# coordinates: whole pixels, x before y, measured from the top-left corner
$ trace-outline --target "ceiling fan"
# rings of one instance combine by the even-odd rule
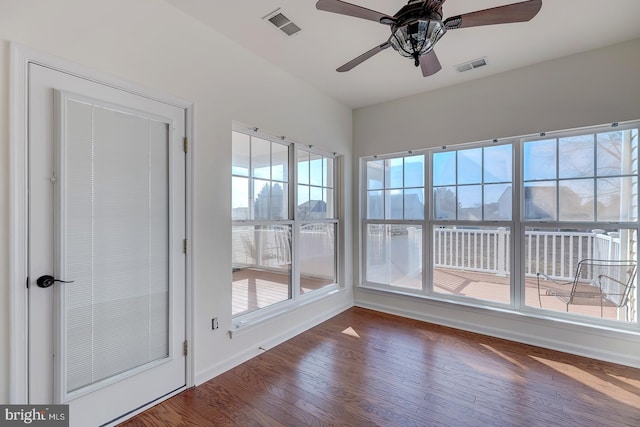
[[[449,30],[479,26],[530,21],[542,8],[542,0],[531,0],[477,11],[450,17],[443,21],[442,6],[446,0],[411,0],[393,16],[338,0],[319,0],[316,4],[316,9],[374,21],[390,27],[391,35],[388,40],[348,62],[337,69],[338,73],[348,71],[381,51],[391,47],[404,57],[413,58],[416,67],[420,66],[424,77],[435,74],[442,68],[433,48],[436,42]]]

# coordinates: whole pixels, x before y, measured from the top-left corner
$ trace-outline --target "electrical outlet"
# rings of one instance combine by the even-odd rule
[[[215,330],[219,328],[218,319],[219,318],[212,318],[211,325],[212,330]]]

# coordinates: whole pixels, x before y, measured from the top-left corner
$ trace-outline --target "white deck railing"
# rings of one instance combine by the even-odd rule
[[[534,231],[525,231],[524,241],[525,255],[525,276],[534,277],[539,272],[558,279],[573,279],[578,262],[583,259],[622,259],[619,233],[604,234],[601,229],[592,232]],[[434,229],[433,242],[433,259],[435,267],[490,273],[503,276],[508,274],[510,262],[510,230],[503,228],[467,228],[443,227]],[[291,263],[290,238],[289,226],[256,230],[248,228],[233,232],[234,245],[233,262],[246,265],[279,266]],[[333,257],[334,235],[324,228],[320,230],[303,229],[300,234],[300,242],[304,255]],[[395,254],[393,250],[387,251],[388,262],[394,263],[394,256],[401,256],[409,271],[422,271],[422,256],[416,256],[422,253],[422,229],[409,227],[405,242],[406,250]],[[378,246],[386,244],[381,241]],[[317,266],[321,271],[323,266]]]
[[[292,238],[290,226],[257,226],[235,227],[232,234],[232,262],[234,266],[254,266],[280,268],[292,264],[291,242]],[[335,236],[333,224],[309,224],[301,227],[299,234],[300,270],[308,275],[326,276],[334,271],[335,257]]]
[[[471,271],[489,272],[501,275],[506,275],[509,263],[509,232],[506,228],[490,229],[463,229],[445,227],[434,229],[434,266]]]
[[[585,258],[604,259],[621,259],[620,239],[618,233],[604,234],[601,229],[591,232],[582,232],[526,231],[524,240],[525,256],[525,275],[533,277],[539,272],[557,278],[571,280],[574,276],[578,261]],[[439,267],[491,273],[507,275],[510,259],[510,230],[504,228],[490,229],[442,227],[434,230],[433,254],[435,267]]]

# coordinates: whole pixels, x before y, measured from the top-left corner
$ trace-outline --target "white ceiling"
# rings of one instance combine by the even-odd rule
[[[389,28],[376,22],[320,11],[315,8],[316,0],[165,0],[289,73],[309,83],[349,107],[358,108],[467,81],[640,37],[640,0],[544,0],[541,12],[531,22],[451,30],[439,41],[435,48],[443,69],[433,76],[424,78],[410,59],[404,58],[390,48],[373,57],[346,73],[337,73],[336,68],[388,39]],[[518,0],[448,0],[443,7],[444,18],[477,10],[518,2]],[[278,8],[303,30],[290,37],[285,35],[263,17]],[[402,0],[352,0],[349,2],[391,15],[395,14],[406,2]],[[489,65],[463,73],[457,72],[453,66],[485,56]]]

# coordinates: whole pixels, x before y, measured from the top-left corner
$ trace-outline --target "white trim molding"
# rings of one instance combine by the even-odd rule
[[[11,48],[9,150],[10,209],[9,222],[10,235],[9,268],[10,321],[9,398],[11,404],[24,404],[28,402],[28,346],[27,267],[27,216],[28,212],[27,199],[27,88],[28,53],[12,43]]]
[[[397,294],[390,294],[379,290],[359,288],[356,293],[355,306],[370,309],[439,325],[545,348],[581,356],[633,367],[640,368],[640,361],[637,356],[637,349],[640,342],[640,333],[633,331],[626,331],[582,325],[563,320],[542,317],[509,310],[489,310],[484,308]]]
[[[28,242],[28,76],[29,64],[37,64],[81,78],[171,105],[185,110],[185,130],[190,148],[186,156],[186,236],[189,242],[193,242],[193,184],[194,110],[193,103],[179,98],[165,96],[152,89],[146,88],[56,57],[48,54],[36,51],[16,43],[11,43],[9,151],[10,231],[9,240],[9,280],[10,310],[9,399],[12,404],[28,404],[28,354],[28,296],[27,292],[28,258],[27,250]],[[186,387],[195,386],[194,317],[193,258],[195,245],[191,244],[186,260],[186,338],[189,342],[190,351],[187,357]]]
[[[241,364],[247,361],[263,352],[276,346],[323,322],[352,307],[352,303],[342,303],[334,307],[329,311],[321,313],[308,319],[303,322],[291,324],[291,327],[281,331],[275,336],[270,337],[265,341],[261,342],[257,345],[239,353],[234,354],[233,356],[198,371],[196,375],[196,385],[199,385]],[[293,309],[299,312],[304,310],[304,304]]]

